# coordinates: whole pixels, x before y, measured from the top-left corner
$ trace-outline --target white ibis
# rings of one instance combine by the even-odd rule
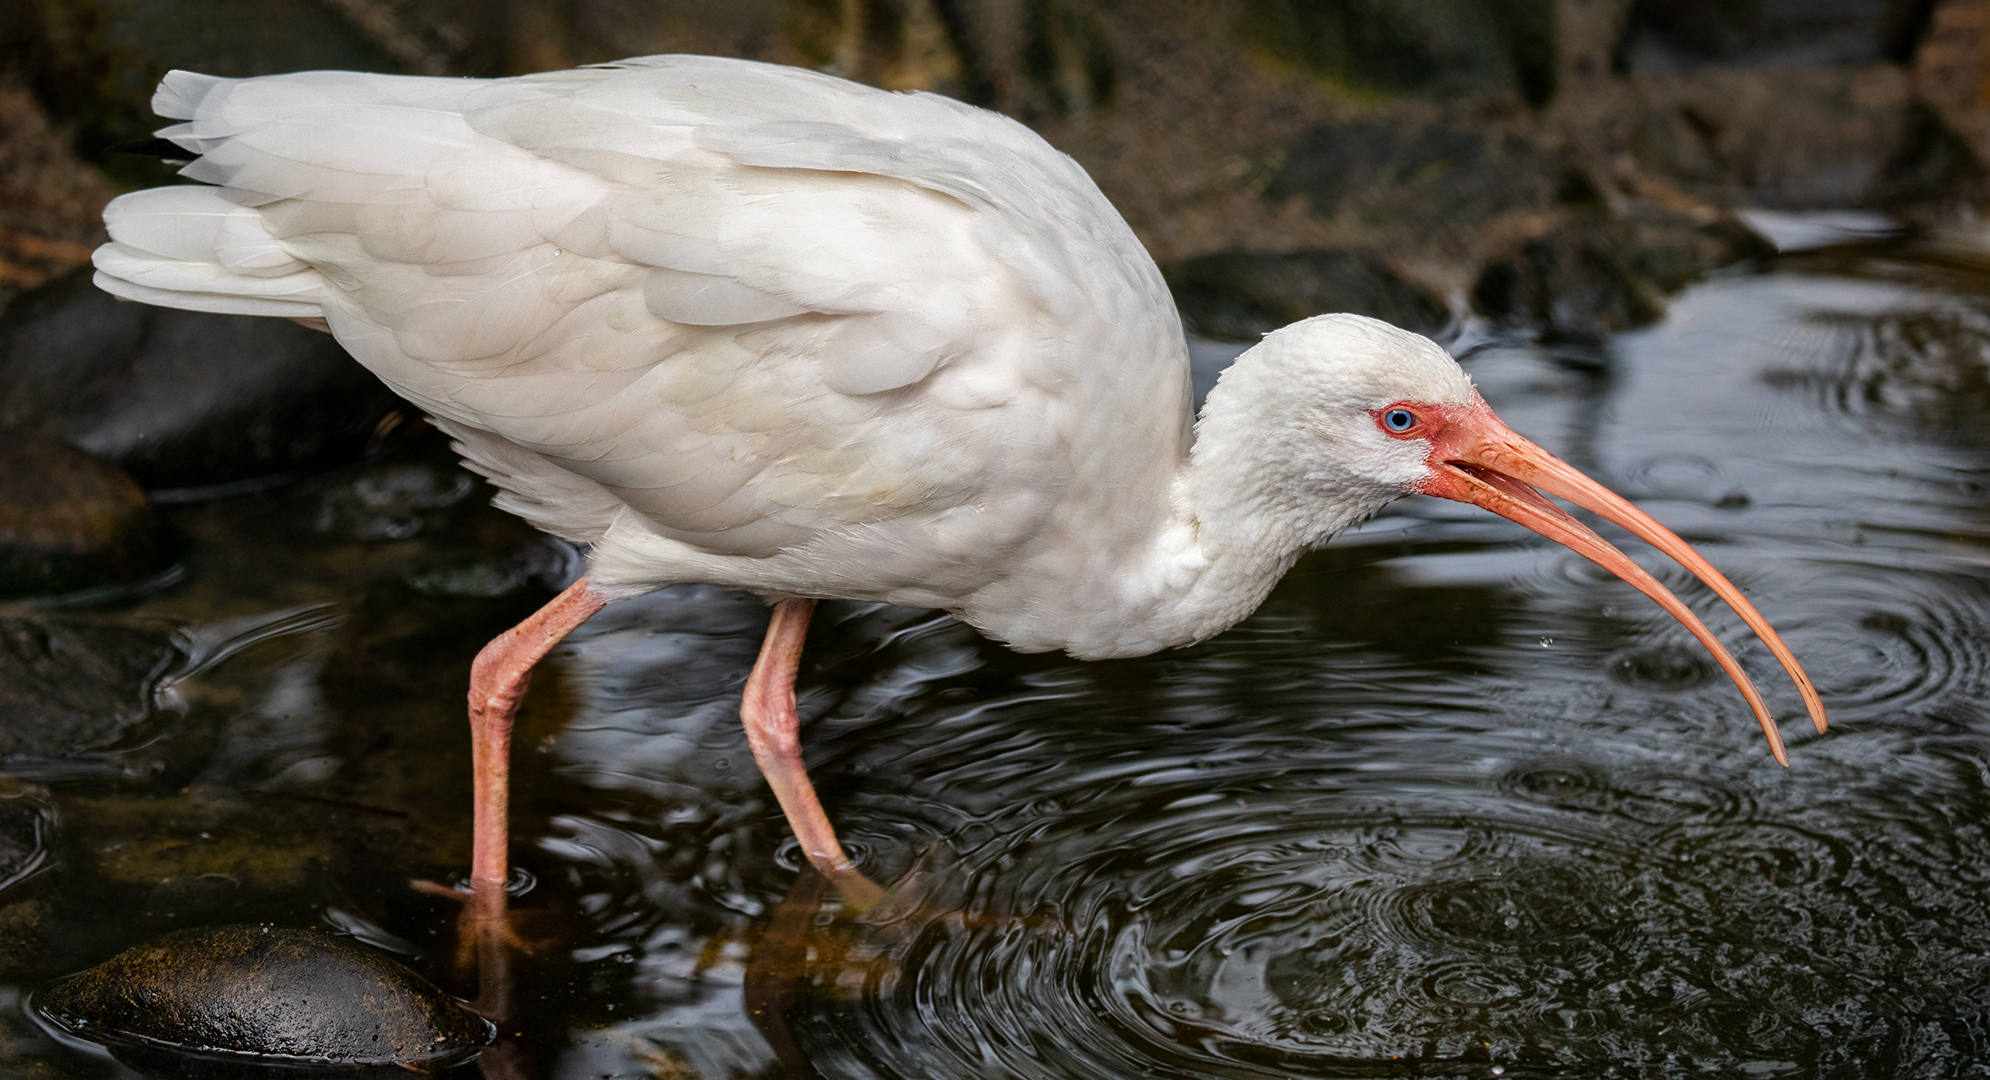
[[[1503,425],[1452,359],[1433,342],[1364,317],[1326,314],[1276,331],[1241,356],[1192,417],[1185,340],[1162,275],[1082,168],[1012,120],[929,93],[888,93],[804,70],[707,57],[669,56],[493,81],[318,72],[235,80],[174,71],[159,86],[153,108],[181,122],[158,133],[198,156],[181,171],[202,185],[140,190],[110,204],[97,282],[115,295],[167,306],[293,318],[330,331],[355,357],[450,434],[467,463],[499,487],[498,505],[586,549],[587,575],[477,656],[469,690],[476,779],[472,892],[502,906],[509,729],[532,665],[605,603],[688,580],[753,590],[775,602],[772,621],[741,706],[753,752],[809,859],[856,900],[877,894],[845,856],[808,780],[799,749],[793,684],[813,601],[838,597],[944,609],[1013,648],[1095,658],[1139,655],[1208,638],[1250,614],[1299,555],[1410,492],[1474,503],[1567,545],[1656,599],[1710,650],[1747,699],[1779,762],[1787,758],[1773,718],[1738,663],[1677,597],[1540,493],[1555,494],[1636,534],[1687,567],[1737,612],[1792,676],[1818,730],[1826,720],[1811,682],[1763,617],[1691,547],[1642,512]]]

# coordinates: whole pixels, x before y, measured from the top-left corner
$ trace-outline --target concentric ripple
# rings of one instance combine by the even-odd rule
[[[1491,779],[1469,815],[1432,815],[1378,806],[1348,814],[1314,801],[1270,824],[1242,820],[1229,800],[1200,803],[1105,843],[1086,821],[1039,822],[1028,840],[992,845],[936,877],[956,881],[899,923],[866,929],[867,943],[814,977],[840,1027],[833,1044],[884,1075],[991,1075],[1256,1077],[1386,1075],[1405,1066],[1450,1075],[1524,1075],[1581,1067],[1591,1075],[1696,1068],[1798,1076],[1844,1056],[1874,1025],[1841,1009],[1848,978],[1923,978],[1917,998],[1941,985],[1990,998],[1990,961],[1955,967],[1983,901],[1940,912],[1878,911],[1877,894],[1906,877],[1940,874],[1948,859],[1990,859],[1990,838],[1943,829],[1945,851],[1858,836],[1845,820],[1804,825],[1766,813],[1747,790],[1695,777],[1547,759],[1517,764]],[[1870,790],[1851,794],[1865,820],[1912,813]]]
[[[1948,303],[1936,306],[1898,308],[1873,315],[1826,314],[1815,318],[1814,332],[1797,351],[1826,358],[1818,366],[1773,369],[1764,375],[1771,386],[1808,389],[1820,406],[1865,425],[1932,441],[1982,445],[1990,439],[1990,311],[1978,304]]]
[[[1793,628],[1810,660],[1809,667],[1836,716],[1896,719],[1944,711],[1952,702],[1980,700],[1990,681],[1990,594],[1980,576],[1883,574],[1863,566],[1844,566],[1832,574],[1832,587],[1838,601],[1836,616]]]

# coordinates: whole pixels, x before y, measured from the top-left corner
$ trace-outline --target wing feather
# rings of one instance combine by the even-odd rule
[[[200,204],[128,203],[134,223],[99,258],[115,292],[189,307],[224,296],[240,310],[320,314],[359,360],[436,418],[527,519],[584,543],[599,541],[638,517],[653,534],[701,553],[762,558],[894,521],[919,521],[938,551],[968,548],[980,504],[1004,500],[1009,534],[1027,536],[1074,474],[1069,444],[1145,394],[1181,415],[1187,374],[1172,309],[1151,260],[1080,168],[1013,121],[930,94],[888,94],[810,72],[700,57],[666,57],[492,82],[321,72],[231,81],[175,71],[161,85],[154,108],[182,122],[160,133],[202,154],[184,173],[215,186]],[[1101,359],[1071,345],[1115,336],[1135,346],[1128,369],[1103,380],[1084,373]],[[1118,440],[1136,453],[1180,453],[1185,428],[1149,448]],[[169,209],[193,223],[161,225]]]

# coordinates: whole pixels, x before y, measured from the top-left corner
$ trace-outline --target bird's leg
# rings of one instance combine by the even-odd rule
[[[508,875],[508,811],[510,739],[516,712],[528,686],[532,667],[568,634],[608,603],[581,578],[533,615],[487,644],[473,661],[468,699],[472,742],[473,794],[473,845],[470,895],[466,898],[464,926],[467,944],[497,943],[510,938],[505,916],[505,886]]]
[[[852,906],[868,907],[884,897],[883,890],[859,872],[845,855],[807,775],[801,754],[794,684],[814,600],[792,599],[777,603],[761,651],[747,683],[741,705],[742,718],[755,759],[775,795],[808,860],[830,880]]]
[[[752,947],[745,967],[742,993],[748,1017],[772,1049],[789,1076],[802,1080],[822,1080],[796,1037],[797,1008],[809,986],[812,946],[820,943],[814,922],[829,883],[811,864],[802,868],[785,898],[776,907]]]

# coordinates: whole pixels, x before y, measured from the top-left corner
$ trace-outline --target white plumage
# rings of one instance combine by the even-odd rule
[[[328,329],[365,365],[454,436],[465,459],[502,489],[499,505],[588,548],[589,576],[480,656],[472,687],[480,766],[478,865],[479,888],[503,881],[502,738],[531,662],[602,603],[680,581],[721,582],[783,600],[744,704],[756,754],[814,861],[853,876],[808,786],[793,735],[792,680],[811,597],[854,598],[942,608],[1022,650],[1065,649],[1080,657],[1130,656],[1201,639],[1248,615],[1300,553],[1412,490],[1478,503],[1570,545],[1657,598],[1717,654],[1783,754],[1772,720],[1739,667],[1676,598],[1528,485],[1570,498],[1661,546],[1720,592],[1784,661],[1822,727],[1815,693],[1761,616],[1676,536],[1500,424],[1453,361],[1430,341],[1356,315],[1322,316],[1278,331],[1240,358],[1211,394],[1192,441],[1186,348],[1172,301],[1152,260],[1081,168],[1014,121],[931,94],[890,94],[808,71],[681,55],[494,81],[317,72],[234,81],[174,71],[159,88],[154,108],[182,122],[159,133],[200,155],[182,172],[207,186],[138,191],[111,204],[97,281],[118,296],[174,306],[298,319]]]
[[[100,284],[119,295],[173,306],[323,320],[360,361],[456,435],[469,462],[507,491],[500,504],[546,530],[593,547],[594,582],[616,597],[683,580],[719,581],[776,594],[849,596],[945,608],[1018,647],[1099,655],[1151,651],[1219,628],[1140,627],[1139,603],[1108,597],[1068,546],[1082,537],[1106,565],[1142,562],[1189,440],[1184,340],[1158,270],[1083,170],[1013,121],[930,94],[889,94],[809,72],[700,57],[668,57],[494,82],[324,72],[237,81],[175,72],[161,86],[154,108],[184,122],[161,133],[202,156],[183,171],[218,187],[162,188],[124,196],[105,215],[114,241],[99,254]]]

